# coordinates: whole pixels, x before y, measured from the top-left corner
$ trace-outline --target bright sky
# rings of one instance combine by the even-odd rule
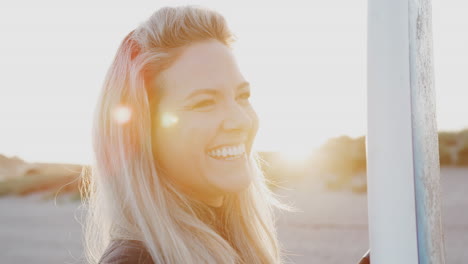
[[[231,28],[239,38],[234,50],[243,72],[252,85],[252,102],[261,120],[256,146],[258,150],[292,151],[308,151],[320,145],[328,138],[343,135],[355,137],[366,134],[366,38],[367,0],[299,1],[262,1],[124,1],[36,1],[3,1],[0,5],[0,122],[0,153],[9,156],[16,155],[28,161],[88,163],[92,160],[91,131],[92,114],[104,76],[123,37],[161,6],[194,3],[218,10],[225,16]],[[468,127],[468,80],[466,71],[468,67],[468,5],[465,0],[432,1],[435,72],[438,130],[459,130]]]

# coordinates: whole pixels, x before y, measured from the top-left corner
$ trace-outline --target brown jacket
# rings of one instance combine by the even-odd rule
[[[133,240],[112,240],[109,244],[103,255],[98,263],[101,264],[159,264],[161,263],[156,263],[152,260],[151,256],[144,245],[141,241]],[[213,207],[212,208],[216,216],[222,213],[221,208]],[[214,227],[219,230],[220,234],[223,236],[224,232],[219,224],[213,223],[218,226]]]
[[[104,253],[100,259],[99,264],[154,264],[151,256],[141,241],[133,240],[112,240]]]
[[[110,242],[110,243],[105,252],[101,258],[98,264],[155,264],[152,259],[150,255],[141,241],[133,240],[114,240]],[[370,249],[364,255],[358,264],[370,264]]]

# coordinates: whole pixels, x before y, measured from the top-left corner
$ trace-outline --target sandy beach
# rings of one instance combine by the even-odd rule
[[[295,255],[289,257],[292,263],[304,264],[309,263],[356,263],[369,247],[367,209],[367,198],[365,194],[360,195],[345,191],[335,192],[325,191],[320,182],[311,181],[291,190],[281,192],[281,195],[287,196],[289,200],[294,202],[298,208],[302,209],[303,213],[287,213],[280,218],[279,227],[280,238],[287,250]],[[441,171],[442,212],[444,231],[446,260],[446,264],[462,264],[467,263],[468,255],[466,248],[468,244],[468,196],[466,191],[468,186],[468,168],[461,168],[443,167]]]
[[[369,246],[367,226],[367,202],[365,194],[356,194],[349,191],[340,191],[332,192],[325,189],[322,182],[316,178],[312,178],[277,192],[282,200],[292,204],[302,211],[293,213],[287,212],[279,215],[278,223],[280,240],[288,254],[289,263],[305,264],[310,263],[328,263],[333,264],[356,263]],[[23,197],[0,197],[0,258],[2,263],[84,263],[82,256],[81,227],[79,220],[82,213],[78,202],[69,202],[65,197],[55,200],[43,201],[39,195]],[[468,243],[468,198],[466,191],[468,184],[468,168],[443,167],[441,171],[443,218],[446,254],[446,263],[453,264],[467,263],[468,253],[465,248]]]

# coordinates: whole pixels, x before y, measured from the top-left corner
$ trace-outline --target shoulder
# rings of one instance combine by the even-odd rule
[[[101,258],[98,264],[153,264],[151,256],[141,241],[131,240],[112,240],[109,244],[107,248]]]

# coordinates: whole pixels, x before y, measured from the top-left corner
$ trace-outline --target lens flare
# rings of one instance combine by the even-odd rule
[[[131,118],[131,110],[129,107],[125,106],[119,106],[115,108],[113,112],[113,119],[119,124],[124,124],[128,122]]]
[[[161,119],[161,124],[162,126],[167,128],[172,126],[178,122],[178,118],[175,114],[166,112],[162,114]]]

